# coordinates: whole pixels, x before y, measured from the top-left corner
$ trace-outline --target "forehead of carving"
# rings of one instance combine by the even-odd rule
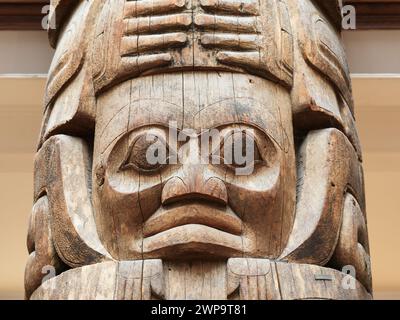
[[[237,98],[224,100],[205,107],[195,116],[195,128],[201,130],[220,127],[229,124],[240,124],[253,126],[260,129],[274,139],[282,149],[286,149],[285,142],[285,129],[279,118],[277,119],[270,110],[275,107],[272,101],[266,101],[262,102],[251,98]]]
[[[177,123],[177,127],[181,128],[183,123],[182,118],[183,106],[176,105],[165,101],[154,99],[143,99],[134,101],[129,105],[125,105],[116,112],[108,122],[104,122],[104,127],[96,126],[96,139],[99,139],[101,152],[105,151],[109,146],[125,133],[137,128],[152,124],[152,125],[168,126],[171,122]]]
[[[146,125],[162,125],[168,127],[171,121],[175,122],[178,128],[191,128],[199,131],[228,124],[237,123],[253,125],[268,133],[280,146],[284,148],[287,126],[291,125],[291,121],[281,121],[281,115],[290,112],[291,107],[289,95],[277,85],[260,78],[242,74],[208,72],[188,73],[182,73],[148,76],[131,80],[116,86],[98,98],[97,113],[96,137],[102,152],[114,141],[124,133]]]
[[[169,127],[175,127],[179,129],[193,129],[199,132],[204,130],[232,124],[242,124],[257,127],[274,139],[281,148],[285,150],[285,131],[280,120],[275,118],[273,114],[268,111],[268,105],[249,98],[239,98],[220,101],[206,107],[193,116],[190,125],[186,126],[183,120],[185,116],[184,106],[179,106],[163,101],[150,99],[146,100],[134,101],[130,106],[126,106],[120,109],[110,121],[106,125],[103,131],[99,131],[99,136],[102,153],[120,137],[127,132],[149,125]]]

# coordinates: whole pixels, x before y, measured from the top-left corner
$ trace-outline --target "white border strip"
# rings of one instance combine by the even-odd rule
[[[383,74],[377,73],[353,73],[349,76],[354,79],[400,79],[400,73],[381,73]]]
[[[393,78],[395,79],[400,78],[400,73],[352,73],[350,74],[351,78],[361,78],[378,79],[383,78],[388,79]],[[0,72],[0,78],[11,78],[9,79],[17,78],[15,79],[22,78],[47,78],[48,74],[18,74],[20,73],[12,74],[14,73],[6,74],[1,74]]]
[[[400,79],[400,73],[351,73],[350,76],[354,79]],[[20,79],[45,78],[45,79],[49,76],[46,74],[0,74],[0,79]]]
[[[0,74],[0,79],[24,79],[41,78],[47,78],[48,75],[46,74]]]

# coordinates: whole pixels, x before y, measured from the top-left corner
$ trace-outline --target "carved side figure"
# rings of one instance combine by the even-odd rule
[[[49,32],[51,43],[56,49],[47,84],[44,117],[35,163],[34,204],[28,236],[29,260],[25,269],[26,299],[372,299],[372,290],[361,151],[356,129],[349,71],[340,38],[340,9],[338,0],[134,0],[69,1],[52,1],[58,28]],[[43,270],[52,270],[56,277],[44,277]]]

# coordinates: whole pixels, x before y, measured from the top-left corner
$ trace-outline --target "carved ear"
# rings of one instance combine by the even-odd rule
[[[56,49],[53,61],[50,67],[44,103],[46,107],[50,104],[68,82],[79,70],[82,65],[84,59],[86,48],[86,21],[88,13],[90,7],[89,2],[73,1],[67,1],[60,0],[51,2],[49,34],[52,45]],[[81,2],[81,6],[77,9],[82,13],[79,15],[73,15],[72,10],[76,6]],[[57,40],[60,30],[64,30],[62,37]]]
[[[78,0],[50,0],[50,7],[51,7],[49,20],[55,24],[49,26],[48,31],[50,45],[54,48],[56,47],[58,38],[59,35],[65,22],[69,16],[69,14],[73,8],[77,6],[82,1]]]
[[[48,195],[50,211],[50,224],[54,245],[60,258],[68,265],[72,267],[78,267],[103,261],[110,258],[100,241],[96,229],[90,197],[90,157],[87,145],[83,139],[62,135],[55,135],[45,142],[35,159],[35,169],[34,194],[36,200],[44,193]]]
[[[326,14],[329,19],[336,29],[341,30],[342,22],[341,5],[341,1],[337,0],[315,0],[315,1],[321,8]]]
[[[94,109],[94,91],[91,75],[91,68],[90,59],[87,54],[93,29],[96,9],[102,2],[98,1],[83,1],[75,0],[71,1],[56,0],[51,1],[52,9],[51,14],[56,15],[56,29],[50,29],[49,33],[56,49],[52,64],[50,66],[44,101],[45,113],[40,143],[47,139],[47,137],[55,131],[59,133],[63,130],[80,134],[89,128],[94,127],[93,120],[95,114]],[[56,38],[61,29],[63,32],[57,42]],[[76,125],[77,119],[81,123]]]
[[[310,132],[301,146],[298,155],[298,177],[296,215],[293,229],[286,248],[280,258],[299,263],[325,265],[330,259],[336,247],[342,222],[342,216],[345,194],[350,192],[360,205],[362,212],[365,212],[365,202],[363,188],[363,179],[361,166],[354,148],[344,134],[336,129],[326,129]]]
[[[341,271],[345,267],[353,267],[355,274],[353,274],[365,287],[370,292],[372,292],[371,261],[370,261],[367,226],[365,214],[363,213],[357,200],[350,194],[346,194],[343,211],[343,221],[337,246],[331,260],[328,265]]]
[[[66,267],[60,259],[56,251],[52,241],[52,237],[50,225],[50,217],[48,199],[46,195],[44,195],[36,201],[32,209],[29,225],[27,244],[29,255],[28,261],[25,270],[25,298],[29,299],[34,291],[47,279],[58,274],[66,269]]]
[[[339,30],[335,29],[323,13],[330,12],[340,17],[339,5],[336,0],[322,0],[320,1],[296,1],[290,2],[295,19],[295,64],[294,85],[291,93],[292,99],[293,120],[295,132],[306,132],[328,128],[335,128],[345,133],[357,152],[359,159],[363,158],[355,124],[350,75],[345,53]],[[320,7],[326,9],[321,11]],[[316,2],[320,8],[316,7]]]
[[[353,102],[349,69],[344,48],[342,44],[339,30],[335,29],[326,17],[314,5],[312,1],[296,1],[299,7],[299,11],[298,36],[298,42],[300,51],[303,58],[309,65],[330,81],[337,91],[342,95],[353,114]],[[324,7],[335,7],[334,3],[328,6],[328,1],[324,0],[327,4]],[[330,8],[327,12],[334,12]]]

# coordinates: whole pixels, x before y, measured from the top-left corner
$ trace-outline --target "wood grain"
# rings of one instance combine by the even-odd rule
[[[346,279],[342,273],[331,269],[308,265],[283,263],[260,259],[231,259],[226,263],[181,262],[167,263],[164,267],[161,260],[110,262],[83,267],[67,271],[60,276],[49,280],[33,293],[32,300],[127,300],[134,299],[138,300],[163,299],[196,300],[342,300],[372,299],[358,281],[353,289],[344,289],[343,284]]]
[[[56,15],[61,15],[60,28],[50,33],[50,42],[57,48],[47,82],[42,126],[35,163],[34,205],[28,239],[29,259],[25,273],[26,296],[35,299],[191,299],[242,299],[269,300],[292,299],[372,299],[372,288],[361,148],[356,128],[349,70],[337,23],[340,18],[338,2],[271,0],[143,0],[65,1],[53,1]],[[42,267],[54,269],[55,278],[42,277]]]
[[[361,30],[370,29],[400,29],[400,2],[397,0],[385,1],[361,0],[347,0],[343,3],[355,6],[358,15],[357,20],[357,29]],[[45,5],[49,3],[49,0],[6,0],[0,2],[0,30],[42,30],[41,23],[43,16],[40,9]],[[337,15],[337,10],[334,2],[323,0],[317,1],[328,14],[332,20],[336,25],[340,26],[341,22]],[[67,10],[63,9],[61,12],[61,17],[60,21],[62,21]],[[57,33],[52,34],[52,43],[55,44]]]

